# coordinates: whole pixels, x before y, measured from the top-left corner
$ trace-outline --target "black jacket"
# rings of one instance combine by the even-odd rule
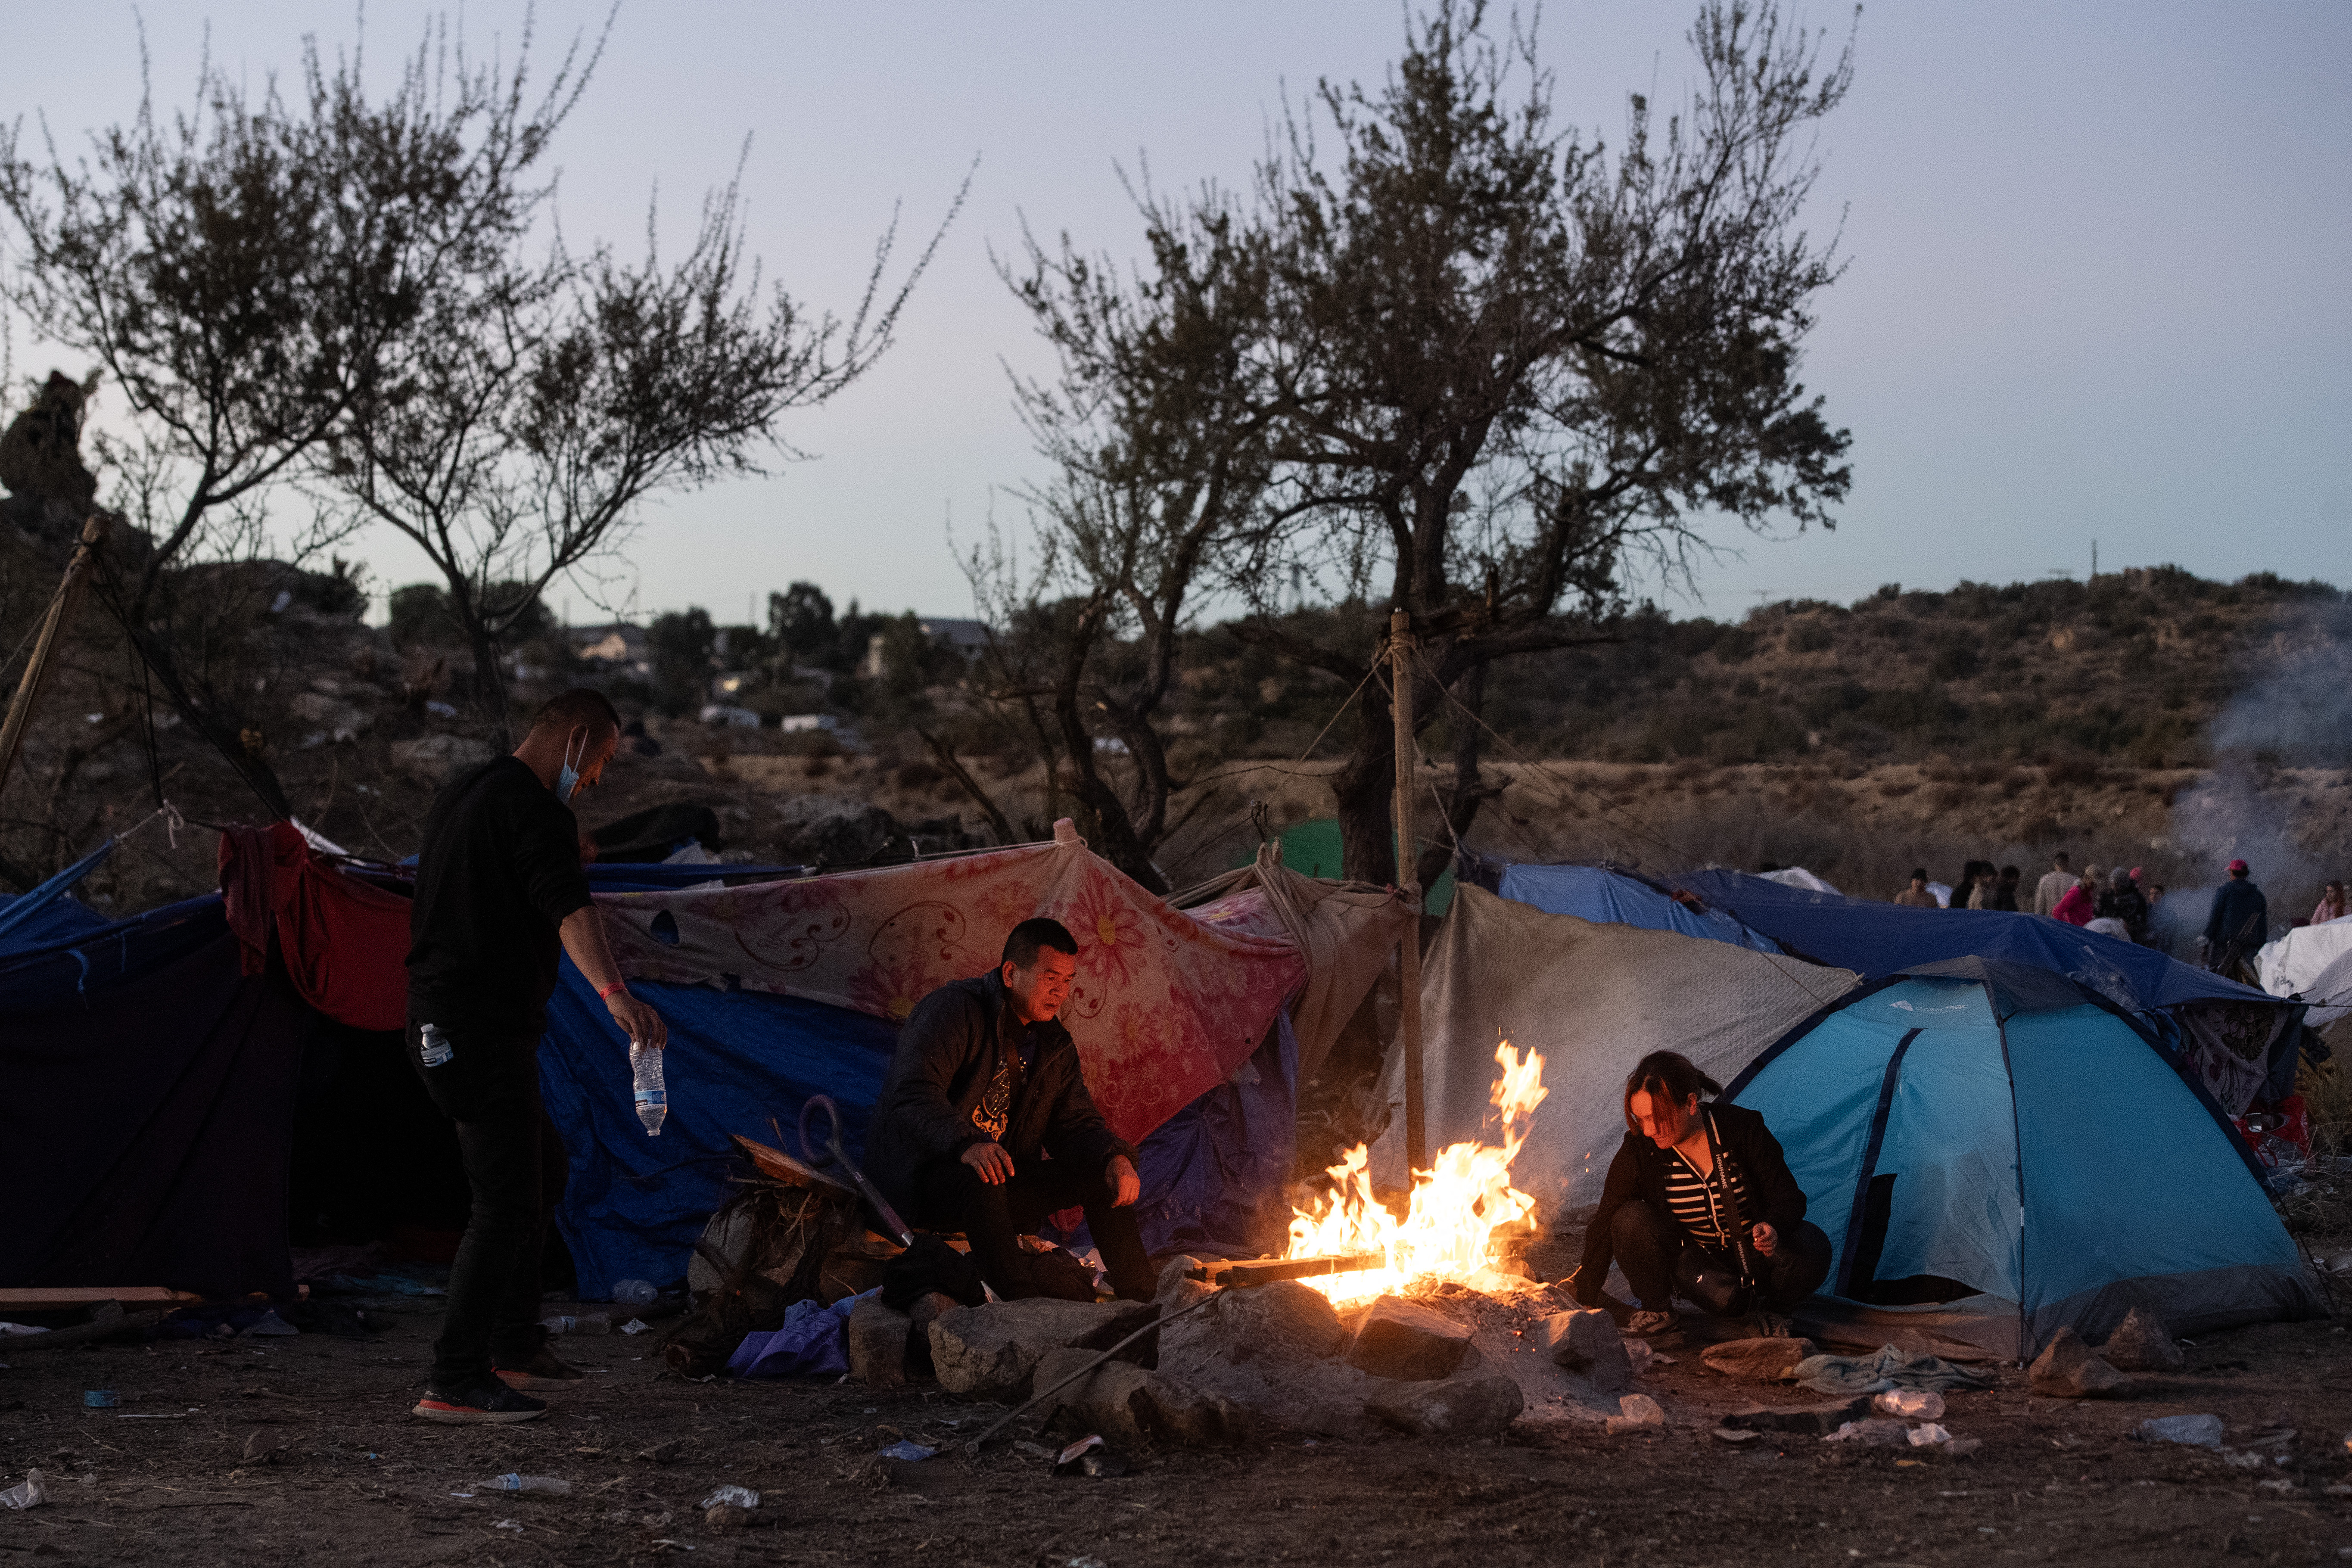
[[[2266,898],[2250,879],[2232,877],[2215,890],[2204,932],[2205,941],[2217,951],[2228,942],[2239,942],[2249,953],[2267,941]]]
[[[1732,1167],[1743,1177],[1749,1199],[1742,1213],[1746,1224],[1769,1223],[1785,1235],[1804,1218],[1808,1200],[1788,1169],[1783,1151],[1758,1111],[1731,1104],[1713,1101],[1701,1107],[1716,1118],[1717,1140]],[[1587,1307],[1599,1304],[1613,1255],[1612,1226],[1618,1209],[1630,1201],[1643,1199],[1662,1217],[1669,1215],[1665,1186],[1672,1154],[1635,1130],[1628,1131],[1609,1169],[1601,1203],[1587,1229],[1582,1262],[1576,1277],[1578,1300]]]
[[[572,812],[520,761],[507,755],[469,770],[438,793],[426,817],[411,911],[411,948],[407,955],[409,1018],[460,1032],[471,1028],[537,1039],[545,1028],[544,1005],[558,979],[561,921],[593,901],[580,858],[578,826]]]
[[[966,1148],[989,1138],[972,1118],[1003,1058],[1014,1052],[1017,1026],[998,972],[948,984],[921,999],[901,1028],[890,1072],[877,1103],[866,1147],[865,1171],[896,1207],[914,1207],[918,1170],[929,1162],[958,1159]],[[1077,1169],[1098,1173],[1115,1153],[1135,1159],[1136,1148],[1113,1134],[1092,1101],[1073,1040],[1058,1020],[1035,1025],[1034,1059],[1015,1093],[1009,1123],[999,1141],[1023,1171],[1045,1153]]]

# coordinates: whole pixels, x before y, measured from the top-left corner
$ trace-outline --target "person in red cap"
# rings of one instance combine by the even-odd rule
[[[2260,949],[2267,939],[2267,907],[2265,895],[2251,881],[2248,862],[2235,858],[2228,864],[2228,879],[2215,893],[2200,946],[2211,970],[2235,978],[2243,959]]]

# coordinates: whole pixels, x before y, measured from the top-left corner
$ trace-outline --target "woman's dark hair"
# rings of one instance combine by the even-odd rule
[[[1637,1128],[1637,1121],[1629,1106],[1635,1092],[1647,1092],[1654,1101],[1663,1096],[1679,1108],[1699,1094],[1721,1094],[1721,1086],[1699,1070],[1686,1057],[1673,1051],[1657,1051],[1642,1058],[1626,1081],[1623,1098],[1623,1116],[1629,1131]]]

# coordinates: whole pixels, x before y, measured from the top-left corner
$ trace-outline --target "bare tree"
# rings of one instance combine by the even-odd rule
[[[286,798],[243,721],[240,698],[186,656],[207,637],[205,596],[173,591],[188,566],[257,554],[271,495],[313,457],[376,380],[387,345],[410,328],[448,279],[524,226],[539,195],[522,182],[583,89],[594,59],[575,42],[542,89],[532,90],[528,34],[510,70],[477,63],[440,27],[431,28],[388,97],[371,100],[357,52],[329,61],[306,39],[299,88],[289,95],[273,76],[256,92],[206,59],[189,110],[164,117],[149,85],[134,120],[97,134],[88,154],[70,160],[45,131],[37,149],[18,124],[0,130],[0,207],[17,233],[20,267],[5,280],[6,298],[45,338],[90,357],[128,404],[133,437],[116,457],[144,543],[119,553],[103,592],[138,649],[173,700],[282,816]]]
[[[676,263],[665,263],[649,230],[644,259],[625,264],[606,246],[576,261],[559,251],[534,263],[519,247],[480,257],[386,346],[383,374],[352,405],[320,471],[361,516],[391,524],[420,547],[446,579],[450,606],[475,656],[477,695],[500,727],[506,718],[497,659],[503,638],[556,575],[592,564],[629,537],[646,496],[760,471],[758,454],[778,447],[775,425],[787,411],[822,404],[860,378],[890,346],[900,313],[963,199],[962,192],[905,279],[885,295],[896,223],[881,237],[864,293],[848,320],[811,312],[780,288],[763,289],[760,264],[745,253],[739,185],[731,184],[706,201],[692,245]]]
[[[1024,492],[1042,555],[1025,584],[1006,575],[1003,552],[976,552],[967,566],[1010,639],[999,656],[996,700],[1022,704],[1085,816],[1097,849],[1155,893],[1168,890],[1151,854],[1183,821],[1171,806],[1186,784],[1171,763],[1161,716],[1174,686],[1181,644],[1234,538],[1259,503],[1267,475],[1265,389],[1251,384],[1257,363],[1247,349],[1264,333],[1269,259],[1261,237],[1212,189],[1189,206],[1140,196],[1152,258],[1150,270],[1133,277],[1063,242],[1055,253],[1028,238],[1023,272],[1004,274],[1061,361],[1055,380],[1015,380],[1016,398],[1040,452],[1055,465],[1054,478]]]
[[[1553,125],[1552,86],[1530,32],[1490,38],[1477,0],[1445,0],[1411,23],[1402,58],[1378,89],[1324,84],[1258,172],[1258,207],[1274,257],[1269,331],[1256,347],[1272,394],[1274,500],[1255,524],[1236,584],[1270,612],[1264,586],[1301,567],[1341,595],[1408,609],[1418,630],[1416,717],[1451,716],[1456,748],[1451,825],[1465,832],[1482,797],[1475,730],[1484,668],[1495,659],[1589,641],[1619,601],[1630,565],[1684,568],[1717,513],[1759,529],[1776,519],[1826,525],[1848,482],[1845,433],[1831,429],[1794,376],[1811,299],[1837,276],[1833,257],[1798,226],[1818,165],[1806,136],[1847,91],[1851,53],[1823,65],[1822,38],[1785,24],[1772,1],[1705,0],[1690,37],[1701,75],[1694,98],[1660,130],[1637,96],[1622,152]],[[1295,623],[1261,612],[1241,633],[1362,690],[1363,723],[1333,782],[1350,878],[1393,880],[1390,695],[1371,672],[1373,646],[1314,640]],[[1445,852],[1425,856],[1424,882]]]

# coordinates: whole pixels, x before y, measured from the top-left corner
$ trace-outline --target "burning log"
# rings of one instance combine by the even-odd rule
[[[1281,1280],[1304,1279],[1311,1277],[1384,1268],[1388,1259],[1381,1252],[1366,1252],[1350,1255],[1295,1257],[1281,1259],[1208,1260],[1188,1270],[1186,1277],[1221,1287],[1245,1288]]]

